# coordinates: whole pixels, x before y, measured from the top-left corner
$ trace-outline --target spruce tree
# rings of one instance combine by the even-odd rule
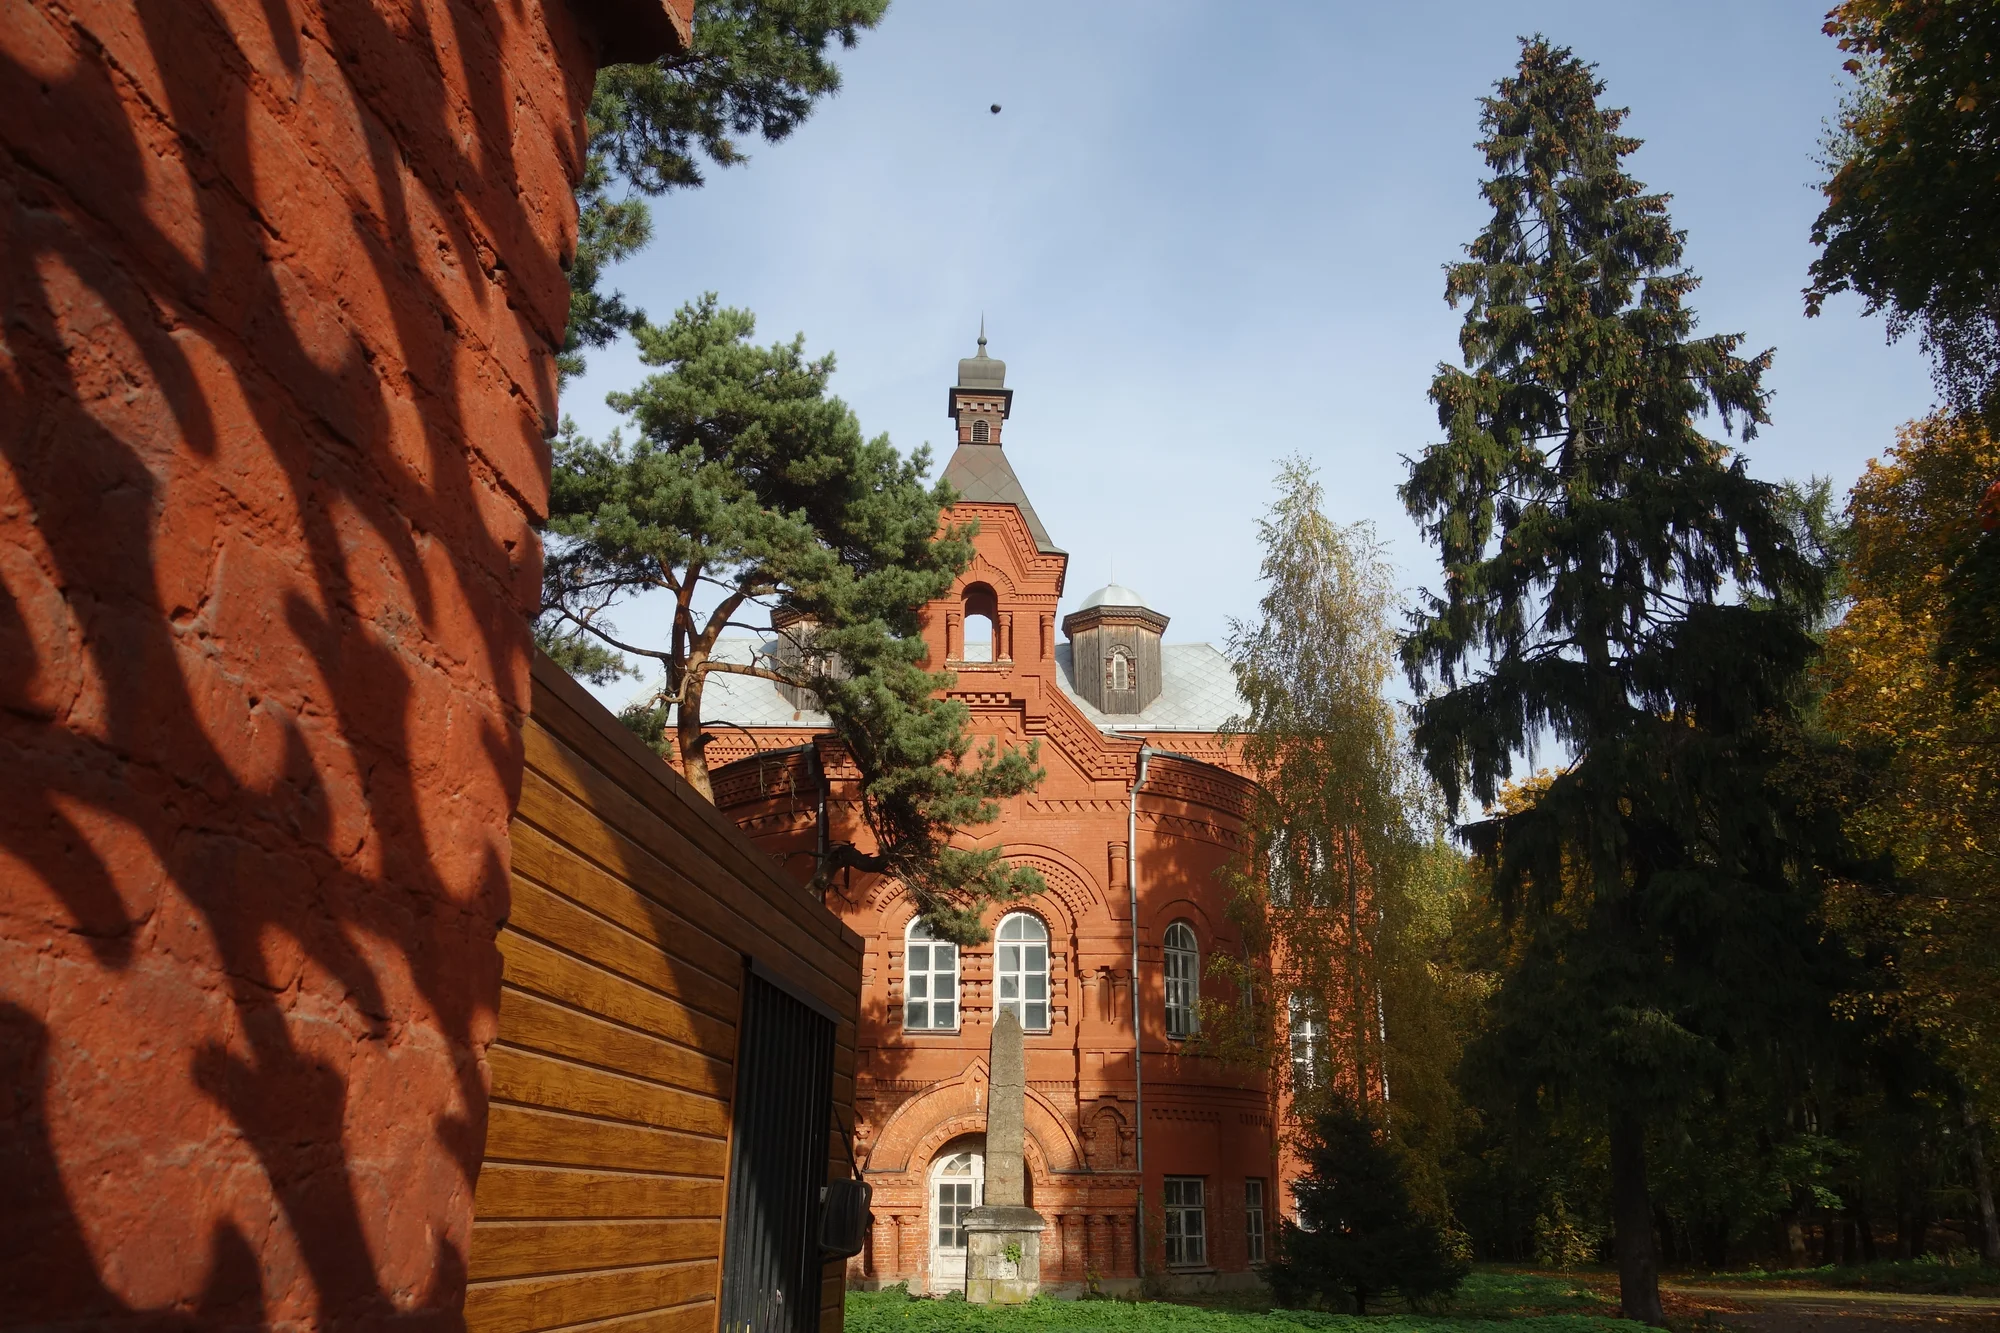
[[[1292,1188],[1304,1226],[1282,1220],[1275,1254],[1265,1271],[1278,1303],[1293,1306],[1311,1301],[1331,1305],[1351,1305],[1355,1313],[1366,1315],[1369,1300],[1393,1292],[1408,1301],[1422,1302],[1452,1292],[1466,1276],[1469,1267],[1450,1253],[1442,1228],[1413,1205],[1407,1164],[1371,1119],[1348,1105],[1337,1105],[1313,1117],[1301,1148],[1306,1170]]]
[[[925,604],[948,591],[971,557],[971,528],[939,525],[953,494],[945,484],[926,485],[927,449],[905,458],[882,436],[865,438],[851,408],[827,392],[834,358],[806,359],[802,336],[764,348],[753,344],[754,316],[719,306],[712,293],[638,335],[643,361],[660,369],[637,389],[609,400],[638,426],[637,439],[590,440],[567,426],[555,450],[539,644],[570,671],[603,681],[624,672],[627,653],[657,663],[661,683],[652,700],[627,711],[626,723],[676,758],[691,786],[712,801],[703,706],[706,684],[716,674],[745,675],[813,696],[861,771],[861,809],[876,849],[835,844],[816,867],[819,880],[845,865],[895,877],[943,937],[976,944],[982,906],[1042,889],[1039,874],[1007,865],[1001,850],[951,848],[951,833],[996,820],[999,799],[1032,790],[1041,778],[1033,749],[970,753],[965,705],[941,697],[952,677],[928,670],[919,617]],[[643,641],[617,627],[618,607],[647,592],[670,601],[670,626],[663,641]],[[723,660],[716,643],[733,628],[780,645],[750,662]]]
[[[1495,1040],[1510,1070],[1538,1092],[1578,1096],[1606,1117],[1623,1310],[1629,1317],[1661,1323],[1645,1144],[1694,1079],[1714,1075],[1732,1051],[1820,1003],[1810,820],[1771,779],[1812,646],[1824,579],[1777,488],[1750,477],[1743,458],[1696,427],[1710,409],[1747,441],[1767,418],[1762,377],[1771,355],[1741,356],[1741,336],[1696,337],[1686,298],[1696,288],[1663,195],[1646,193],[1621,164],[1640,144],[1620,131],[1626,112],[1597,105],[1604,86],[1568,49],[1524,39],[1519,67],[1482,105],[1490,222],[1447,273],[1446,299],[1467,306],[1460,339],[1465,368],[1441,365],[1430,390],[1445,437],[1412,463],[1402,499],[1442,554],[1443,592],[1426,596],[1403,650],[1419,703],[1412,738],[1454,810],[1467,795],[1492,807],[1518,758],[1550,739],[1571,757],[1535,795],[1462,830],[1492,862],[1491,886],[1504,911],[1522,916],[1525,940],[1495,999]]]

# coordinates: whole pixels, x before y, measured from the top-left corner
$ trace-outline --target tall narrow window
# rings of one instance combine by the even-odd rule
[[[1129,651],[1123,647],[1117,647],[1105,658],[1105,690],[1123,692],[1135,688],[1135,672]]]
[[[996,934],[995,973],[997,1008],[1013,1011],[1024,1030],[1037,1032],[1049,1030],[1048,978],[1048,933],[1043,921],[1029,913],[1013,913],[1003,919]]]
[[[1297,877],[1297,870],[1292,860],[1292,849],[1289,831],[1281,827],[1272,832],[1268,856],[1267,885],[1271,902],[1279,906],[1290,906]]]
[[[1282,827],[1273,833],[1268,851],[1267,884],[1271,902],[1281,906],[1291,905],[1295,899],[1303,903],[1310,903],[1323,895],[1328,863],[1326,846],[1322,840],[1308,832],[1295,833]]]
[[[1194,932],[1186,922],[1174,922],[1166,931],[1164,943],[1167,1036],[1184,1040],[1198,1031],[1198,952]]]
[[[958,1028],[958,950],[955,944],[935,939],[920,918],[912,921],[906,934],[906,948],[904,964],[905,1029],[913,1031],[950,1031]]]
[[[961,659],[968,662],[996,660],[998,645],[995,640],[995,631],[998,621],[997,596],[991,586],[983,583],[973,583],[964,589],[964,614]]]
[[[975,443],[990,443],[990,427],[988,421],[984,419],[976,419],[971,428],[971,440]]]
[[[1165,1237],[1166,1261],[1170,1267],[1206,1267],[1204,1181],[1202,1177],[1169,1177],[1164,1182]]]
[[[1325,1036],[1323,1023],[1314,1000],[1303,992],[1294,992],[1290,998],[1288,1012],[1289,1041],[1293,1084],[1296,1089],[1308,1090],[1317,1086],[1319,1079],[1319,1067]]]
[[[1246,1255],[1248,1262],[1254,1264],[1263,1262],[1265,1257],[1265,1182],[1262,1178],[1248,1178],[1245,1182],[1245,1207]]]

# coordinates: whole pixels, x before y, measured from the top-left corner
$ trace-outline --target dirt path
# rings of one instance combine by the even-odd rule
[[[1687,1284],[1668,1280],[1661,1287],[1680,1319],[1705,1315],[1718,1326],[1753,1333],[1915,1333],[1932,1330],[1964,1330],[1968,1333],[2000,1333],[2000,1298],[1797,1288]]]

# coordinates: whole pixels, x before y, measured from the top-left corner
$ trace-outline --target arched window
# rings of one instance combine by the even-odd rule
[[[975,582],[964,589],[964,627],[961,660],[972,662],[992,661],[996,659],[995,627],[997,622],[997,596],[990,585]]]
[[[1132,659],[1128,650],[1121,646],[1113,649],[1105,660],[1105,690],[1123,692],[1135,688],[1135,674]]]
[[[971,440],[975,443],[988,443],[990,439],[990,427],[988,421],[984,419],[976,419],[971,428]]]
[[[1325,1038],[1324,1023],[1317,1004],[1312,997],[1302,992],[1294,992],[1290,997],[1288,1009],[1288,1031],[1293,1084],[1295,1089],[1308,1090],[1317,1086]]]
[[[1048,977],[1048,929],[1038,917],[1025,913],[1013,913],[1004,918],[996,932],[995,969],[997,1008],[1013,1011],[1025,1031],[1045,1031],[1049,1030]]]
[[[905,1029],[913,1031],[952,1031],[958,1028],[958,949],[954,943],[936,940],[921,918],[916,918],[907,927],[904,965]]]
[[[1167,1035],[1172,1038],[1186,1039],[1198,1030],[1198,950],[1193,930],[1185,921],[1178,921],[1167,927],[1164,942]]]

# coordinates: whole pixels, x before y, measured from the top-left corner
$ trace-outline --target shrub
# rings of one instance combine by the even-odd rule
[[[1314,1117],[1302,1148],[1308,1171],[1293,1187],[1304,1226],[1282,1221],[1267,1275],[1279,1305],[1315,1303],[1365,1314],[1369,1299],[1394,1292],[1413,1304],[1431,1301],[1455,1291],[1470,1268],[1451,1253],[1442,1227],[1413,1206],[1406,1163],[1369,1118],[1352,1108],[1338,1107]]]

